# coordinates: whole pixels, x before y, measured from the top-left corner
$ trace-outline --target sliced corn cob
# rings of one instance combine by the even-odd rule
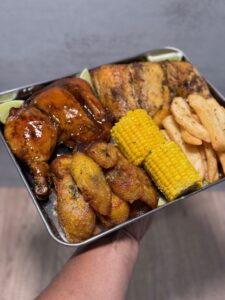
[[[169,202],[186,192],[187,190],[197,188],[202,186],[202,181],[199,175],[184,154],[180,148],[176,143],[171,141],[168,141],[156,147],[151,152],[146,158],[144,162],[144,165],[147,171],[151,176],[159,188],[166,197]]]
[[[141,109],[136,109],[138,110],[130,111],[123,117],[122,117],[118,123],[116,123],[111,132],[113,140],[117,143],[122,153],[126,156],[129,161],[135,165],[141,164],[149,152],[153,149],[158,145],[163,143],[166,141],[162,133],[146,111]]]

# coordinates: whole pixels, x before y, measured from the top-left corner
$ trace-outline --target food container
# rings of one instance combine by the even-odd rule
[[[41,217],[49,233],[55,241],[61,244],[69,246],[78,246],[85,245],[113,232],[127,225],[137,221],[143,218],[151,215],[162,209],[164,209],[170,205],[174,205],[178,202],[215,185],[225,180],[225,177],[211,184],[209,184],[197,191],[192,192],[164,205],[135,218],[129,220],[121,224],[105,230],[79,243],[69,243],[66,238],[64,233],[59,223],[55,210],[55,195],[53,191],[52,193],[47,201],[38,201],[33,191],[32,184],[32,178],[26,166],[16,159],[6,142],[3,133],[4,125],[0,124],[0,136],[7,150],[19,173],[22,178],[25,185],[37,210]],[[146,60],[153,61],[174,60],[181,60],[190,61],[187,57],[181,50],[171,47],[167,47],[161,49],[149,51],[130,58],[115,62],[116,63],[127,63],[137,61],[142,61]],[[17,92],[18,94],[17,99],[25,99],[35,92],[57,79],[55,79],[51,81],[33,84],[0,93],[2,95],[12,92]],[[213,96],[221,105],[225,106],[225,98],[206,80]],[[65,149],[59,147],[58,152],[64,153]],[[76,73],[69,76],[67,77],[75,76]]]

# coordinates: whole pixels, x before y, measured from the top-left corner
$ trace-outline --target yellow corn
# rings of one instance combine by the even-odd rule
[[[141,164],[149,152],[153,149],[158,145],[163,143],[166,141],[162,133],[146,111],[141,109],[136,109],[138,110],[130,111],[123,117],[122,117],[118,123],[116,123],[111,132],[113,140],[117,143],[122,153],[126,156],[129,161],[135,165]]]
[[[145,158],[144,165],[147,171],[151,176],[159,188],[166,197],[169,202],[181,195],[185,192],[190,189],[201,187],[202,183],[201,179],[199,175],[186,157],[185,155],[177,144],[171,141],[167,141],[153,149],[149,155]]]

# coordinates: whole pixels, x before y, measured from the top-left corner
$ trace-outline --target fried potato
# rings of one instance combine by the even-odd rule
[[[170,104],[168,100],[163,104],[163,105],[162,109],[157,112],[154,116],[153,119],[156,124],[161,127],[162,123],[162,122],[166,116],[167,117],[170,113]]]
[[[225,152],[218,152],[217,154],[218,156],[223,169],[223,173],[225,174]]]
[[[72,155],[64,155],[58,157],[52,162],[51,167],[54,185],[56,190],[57,202],[56,208],[58,216],[59,221],[64,231],[68,241],[76,243],[86,239],[91,236],[95,228],[95,224],[96,218],[95,213],[79,192],[75,183],[72,178],[70,174],[70,164],[72,160]]]
[[[117,147],[113,144],[112,144],[101,142],[94,144],[89,148],[87,152],[88,156],[92,158],[99,166],[106,169],[114,167],[118,160],[118,151]]]
[[[142,196],[143,192],[143,186],[140,181],[138,176],[136,167],[129,162],[128,160],[121,156],[119,159],[118,163],[116,165],[112,170],[108,171],[106,177],[109,184],[112,190],[116,195],[122,199],[131,203],[138,199]]]
[[[106,227],[110,227],[114,225],[117,225],[127,220],[128,219],[130,210],[129,205],[127,202],[119,198],[119,197],[112,193],[112,205],[111,210],[108,216],[103,216],[99,215],[99,217],[102,222]]]
[[[181,148],[186,156],[192,164],[201,177],[202,179],[204,176],[204,167],[201,155],[197,146],[185,144],[182,138],[179,125],[176,123],[172,115],[171,115],[169,116],[163,120],[163,125],[172,141],[176,142]]]
[[[180,126],[181,126],[192,135],[207,142],[210,142],[210,138],[208,133],[206,129],[198,122],[196,120],[192,115],[190,108],[187,103],[184,99],[180,97],[175,97],[171,105],[171,111],[175,119]]]
[[[137,166],[137,170],[139,179],[143,186],[143,193],[139,200],[141,200],[145,203],[152,209],[156,208],[158,203],[158,199],[156,191],[152,184],[152,183],[150,179],[144,170],[138,167]]]
[[[166,130],[165,129],[161,129],[161,131],[166,139],[166,140],[170,141],[168,140],[171,140]]]
[[[204,143],[204,148],[206,156],[207,162],[207,171],[206,180],[210,183],[211,183],[219,179],[218,164],[216,154],[211,145],[212,144],[206,143]]]
[[[71,172],[72,176],[85,199],[90,205],[94,210],[102,215],[108,215],[110,211],[111,207],[111,191],[109,186],[107,183],[103,173],[101,169],[91,158],[84,154],[77,151],[73,156],[71,167]]]
[[[190,105],[194,110],[200,119],[202,124],[207,130],[209,134],[212,145],[214,150],[218,152],[224,152],[225,150],[225,133],[223,130],[223,124],[221,121],[220,117],[217,116],[221,114],[221,112],[220,111],[218,115],[218,109],[215,110],[210,103],[202,97],[198,95],[189,95],[188,100]]]
[[[197,146],[202,145],[202,140],[198,138],[197,138],[191,134],[183,128],[181,126],[180,131],[181,129],[181,134],[182,138],[184,141],[185,142],[188,144],[195,145]]]

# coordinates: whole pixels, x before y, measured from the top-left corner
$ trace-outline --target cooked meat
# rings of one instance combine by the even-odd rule
[[[93,82],[100,100],[104,107],[108,109],[116,121],[119,120],[127,111],[136,109],[140,107],[146,109],[149,114],[153,116],[162,109],[164,103],[170,101],[169,92],[162,68],[159,64],[150,62],[145,62],[141,63],[136,63],[125,65],[104,65],[92,71],[92,76]]]
[[[45,198],[49,193],[48,181],[47,179],[49,168],[47,163],[55,147],[57,139],[57,126],[46,114],[33,107],[24,107],[17,109],[15,108],[11,109],[10,114],[5,125],[4,133],[6,140],[15,156],[24,162],[28,165],[34,177],[34,191],[39,198]]]
[[[114,194],[112,194],[112,206],[110,212],[108,216],[103,216],[99,215],[99,217],[102,223],[107,227],[111,227],[115,225],[119,224],[127,220],[129,216],[129,210],[130,212],[129,205],[129,204]]]
[[[67,239],[71,242],[79,242],[91,236],[95,228],[95,223],[96,217],[94,212],[89,205],[84,199],[80,193],[70,173],[70,167],[72,160],[72,155],[58,156],[51,164],[51,168],[53,175],[53,181],[56,189],[57,201],[57,212],[60,223],[66,235]]]
[[[91,88],[88,83],[83,80],[76,78],[71,78],[69,79],[61,80],[57,81],[52,85],[43,90],[33,98],[31,104],[43,111],[57,122],[60,130],[59,134],[58,141],[68,145],[74,145],[74,143],[79,142],[86,143],[94,140],[105,139],[109,137],[110,124],[107,120],[105,112],[100,103],[95,97]]]
[[[183,61],[166,61],[161,64],[165,72],[167,79],[169,88],[173,94],[173,96],[178,96],[186,98],[191,94],[198,94],[204,97],[210,97],[210,92],[206,82],[201,75],[190,63]]]
[[[115,166],[118,160],[118,150],[116,146],[113,144],[100,142],[94,144],[89,148],[87,152],[88,156],[92,158],[98,165],[105,169],[107,169],[111,168]]]
[[[143,186],[138,176],[136,167],[123,157],[121,157],[116,165],[112,170],[108,171],[106,177],[109,184],[112,190],[116,195],[122,199],[131,203],[138,199],[142,197],[143,191]]]

